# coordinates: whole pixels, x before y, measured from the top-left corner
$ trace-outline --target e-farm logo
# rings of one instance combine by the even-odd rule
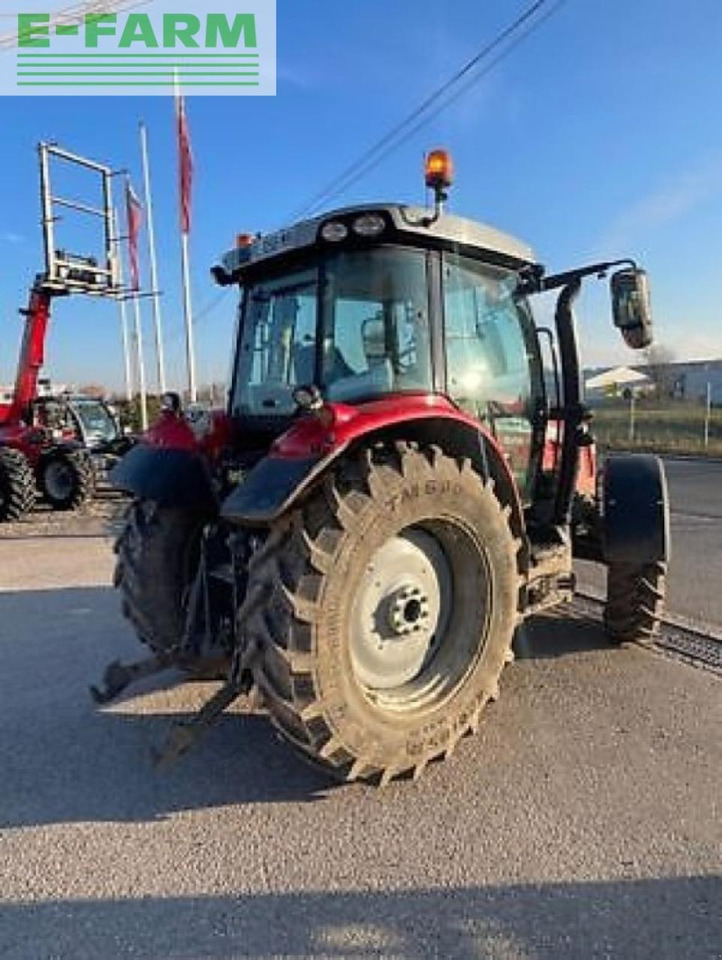
[[[45,2],[50,9],[38,12],[39,4],[15,14],[14,34],[0,34],[0,94],[37,95],[166,95],[178,87],[186,94],[275,95],[275,0],[213,0],[208,9],[200,13],[198,0],[92,0],[70,6]]]

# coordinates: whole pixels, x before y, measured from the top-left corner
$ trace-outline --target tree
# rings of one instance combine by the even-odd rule
[[[80,387],[79,390],[80,394],[99,399],[104,399],[109,393],[105,386],[101,384],[91,383]]]
[[[128,427],[135,433],[141,433],[141,421],[140,402],[137,396],[133,400],[129,401],[123,398],[115,400],[114,405],[118,415],[122,427]],[[150,426],[157,420],[160,414],[160,397],[148,394],[147,399],[148,419]]]

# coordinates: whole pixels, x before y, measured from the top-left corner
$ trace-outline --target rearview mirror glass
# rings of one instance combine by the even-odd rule
[[[633,349],[642,349],[649,346],[653,341],[651,306],[648,278],[645,271],[629,268],[617,272],[612,275],[610,283],[614,323],[621,331],[626,344]]]

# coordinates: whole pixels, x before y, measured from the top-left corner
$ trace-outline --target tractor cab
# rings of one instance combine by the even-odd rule
[[[47,395],[38,397],[31,403],[28,418],[29,422],[47,431],[53,440],[78,445],[89,453],[98,477],[103,476],[132,445],[132,439],[124,433],[115,412],[107,402],[97,397],[67,393],[57,396]]]
[[[317,391],[326,411],[340,405],[363,409],[382,400],[407,407],[414,397],[430,402],[439,397],[483,430],[500,449],[525,507],[546,492],[546,504],[536,503],[535,515],[558,525],[566,524],[582,460],[588,491],[594,468],[587,438],[579,358],[571,308],[583,278],[620,266],[611,281],[614,320],[630,346],[638,348],[650,342],[649,296],[645,274],[630,261],[594,264],[549,277],[527,244],[487,225],[444,212],[452,175],[451,161],[445,151],[433,151],[427,160],[426,181],[435,196],[434,210],[399,204],[373,204],[341,209],[256,239],[245,233],[212,273],[218,284],[238,284],[242,294],[228,413],[247,443],[255,436],[261,449],[287,429],[303,407],[301,399],[309,387]],[[548,395],[540,338],[530,305],[535,293],[561,288],[552,343],[555,395]],[[561,448],[565,432],[568,438],[566,453]],[[550,490],[558,501],[552,510]]]
[[[76,438],[91,451],[103,451],[119,441],[123,436],[119,421],[107,403],[101,399],[89,396],[67,396],[66,401],[66,407],[69,424],[74,431]]]
[[[539,460],[539,416],[546,402],[541,357],[528,298],[518,294],[520,272],[536,262],[528,246],[483,224],[441,213],[430,223],[428,210],[393,203],[342,209],[230,252],[216,271],[217,280],[241,285],[240,325],[230,402],[230,416],[250,432],[283,432],[297,411],[296,391],[313,384],[327,403],[356,406],[411,397],[446,397],[459,409],[485,426],[505,448],[519,483],[527,492]]]

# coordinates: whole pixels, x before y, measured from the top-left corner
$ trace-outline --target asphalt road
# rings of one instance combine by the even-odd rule
[[[112,568],[109,546],[90,524],[72,538],[20,535],[0,540],[0,772],[0,957],[15,960],[192,960],[244,958],[483,958],[489,960],[582,960],[607,958],[722,959],[721,677],[642,648],[611,649],[594,622],[541,620],[520,636],[517,661],[504,673],[502,695],[476,737],[464,740],[449,762],[433,765],[419,783],[394,783],[382,791],[360,785],[333,789],[275,738],[266,720],[238,707],[178,767],[164,777],[153,772],[148,754],[175,718],[189,715],[212,689],[208,684],[148,688],[102,711],[92,705],[86,691],[112,657],[133,657],[139,648],[119,616],[117,599],[106,585]]]
[[[668,610],[692,621],[703,628],[710,626],[717,632],[722,632],[722,461],[676,460],[665,460],[671,506],[672,554],[669,577]],[[580,564],[580,585],[603,594],[605,583],[603,568],[590,564]]]

